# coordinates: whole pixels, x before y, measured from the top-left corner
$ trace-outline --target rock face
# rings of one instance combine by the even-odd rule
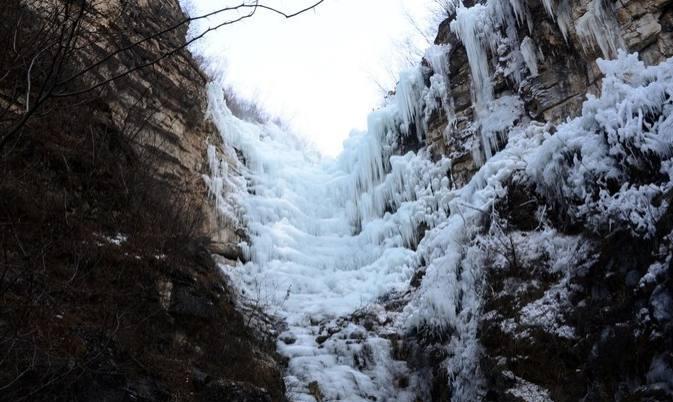
[[[494,83],[494,98],[515,94],[524,102],[525,116],[537,121],[556,123],[577,115],[587,94],[598,92],[600,75],[595,63],[596,57],[613,57],[619,46],[630,52],[639,52],[643,60],[650,64],[656,64],[673,55],[673,11],[670,1],[590,1],[581,0],[554,3],[553,13],[548,13],[543,1],[524,2],[527,10],[521,23],[516,26],[516,36],[521,42],[521,54],[527,46],[533,56],[533,67],[524,61],[514,66],[507,55],[508,49],[499,49],[497,54],[488,54],[489,67]],[[435,43],[439,45],[446,44],[450,45],[448,80],[455,114],[450,121],[445,114],[439,113],[428,124],[427,143],[437,156],[450,156],[453,161],[453,174],[457,184],[462,185],[469,179],[479,163],[472,155],[479,154],[479,130],[475,128],[474,80],[470,71],[470,65],[463,41],[449,27],[455,19],[455,12],[441,24]],[[591,18],[600,18],[595,10],[605,11],[605,18],[598,22],[598,39],[581,31]],[[606,43],[602,45],[595,43],[604,39]],[[515,76],[522,73],[523,79]],[[565,35],[561,26],[565,27]]]
[[[242,257],[237,246],[241,229],[236,219],[221,220],[203,175],[210,174],[209,144],[227,150],[207,115],[206,80],[191,55],[184,49],[186,24],[153,39],[144,39],[185,19],[177,0],[157,0],[86,2],[38,0],[3,3],[0,33],[3,48],[13,49],[0,58],[1,139],[8,140],[0,158],[3,173],[0,182],[2,209],[0,245],[4,255],[0,272],[0,399],[40,401],[208,401],[212,400],[285,401],[280,365],[273,343],[253,332],[235,307],[234,296],[210,252],[219,252],[231,262]],[[22,94],[29,93],[33,101],[48,90],[52,93],[13,138],[7,136],[29,106]],[[52,55],[61,66],[60,75],[48,74]],[[36,49],[41,40],[55,40],[58,46]],[[71,41],[57,42],[61,33],[75,32]],[[73,42],[62,62],[59,51]],[[26,89],[26,76],[34,81]]]
[[[505,240],[491,245],[486,270],[483,311],[478,338],[483,348],[480,366],[486,380],[484,401],[663,401],[672,399],[670,373],[672,354],[670,310],[671,261],[657,256],[670,255],[669,218],[660,218],[654,238],[644,240],[615,227],[603,238],[584,224],[568,224],[569,217],[535,188],[516,178],[509,183],[494,210],[495,227]],[[556,125],[579,114],[587,94],[599,94],[602,76],[595,62],[597,57],[614,58],[619,48],[638,53],[645,63],[654,66],[673,55],[673,2],[668,0],[598,1],[573,0],[556,2],[530,1],[520,3],[515,25],[495,24],[492,29],[505,38],[517,38],[516,47],[507,41],[489,48],[488,39],[477,36],[477,45],[470,48],[459,23],[467,8],[460,6],[441,24],[435,45],[447,46],[449,98],[437,100],[450,105],[450,112],[441,109],[429,118],[424,144],[436,158],[451,158],[453,186],[461,187],[470,180],[489,152],[484,148],[502,149],[507,139],[498,135],[494,145],[484,140],[484,124],[479,118],[481,78],[475,76],[470,52],[484,52],[494,100],[513,96],[523,104],[520,120],[545,123],[552,134]],[[405,359],[418,370],[432,373],[432,401],[450,400],[454,394],[439,359],[431,360],[432,349],[443,342],[430,340],[430,346],[410,336],[404,348],[415,352]],[[575,249],[578,259],[557,261],[555,255],[539,248],[546,242],[539,213],[544,210],[554,216],[551,228],[557,241]],[[556,264],[565,264],[572,273],[567,277],[552,268]],[[643,180],[656,182],[659,173],[652,171]],[[425,64],[431,70],[435,64],[428,55]],[[428,71],[428,81],[442,71]],[[493,239],[493,235],[484,233],[482,239]],[[634,174],[629,180],[640,181]]]
[[[187,50],[183,49],[170,57],[162,58],[165,53],[182,46],[185,42],[188,25],[184,24],[170,31],[158,39],[134,48],[110,60],[103,69],[97,70],[92,74],[94,80],[107,79],[137,63],[162,59],[158,62],[114,82],[108,90],[107,103],[110,109],[111,124],[134,133],[133,139],[144,157],[150,157],[158,177],[199,207],[204,219],[199,230],[203,236],[211,239],[211,251],[224,254],[228,258],[236,261],[237,245],[241,240],[242,228],[238,222],[221,222],[203,177],[210,173],[208,146],[212,145],[221,150],[229,149],[227,144],[223,144],[212,122],[206,115],[208,107],[206,89],[207,79]],[[106,2],[102,20],[94,22],[102,32],[124,32],[125,36],[118,41],[123,44],[133,43],[186,19],[177,0],[163,1],[147,0],[135,5],[120,0]],[[103,40],[97,43],[101,55],[111,52],[119,46],[116,42]],[[86,54],[88,65],[96,60],[96,54]]]

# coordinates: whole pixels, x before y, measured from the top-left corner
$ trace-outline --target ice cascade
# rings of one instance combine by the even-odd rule
[[[661,174],[673,175],[671,141],[672,60],[657,68],[646,68],[634,57],[618,51],[618,43],[604,38],[593,28],[606,23],[605,9],[595,4],[576,32],[591,37],[602,50],[620,55],[614,61],[598,61],[605,76],[601,98],[589,97],[581,116],[560,125],[552,136],[548,126],[522,118],[523,102],[516,93],[495,97],[489,56],[507,51],[511,78],[515,81],[538,74],[537,63],[542,56],[529,36],[519,39],[515,27],[523,23],[532,26],[525,2],[491,0],[468,8],[458,3],[451,28],[466,47],[484,156],[480,167],[467,184],[457,188],[451,179],[452,160],[435,156],[423,145],[430,117],[442,107],[449,122],[447,134],[452,130],[453,107],[449,78],[450,45],[435,45],[426,52],[426,63],[403,72],[396,91],[381,108],[370,115],[366,132],[353,132],[338,159],[323,159],[290,133],[273,123],[254,123],[238,119],[227,107],[221,86],[212,83],[209,88],[209,112],[224,141],[244,154],[245,164],[236,161],[235,155],[221,155],[212,146],[208,152],[211,174],[205,178],[223,219],[246,226],[250,239],[241,244],[248,259],[235,267],[223,265],[223,270],[240,292],[240,302],[278,318],[283,324],[278,334],[277,350],[289,360],[285,379],[291,401],[412,401],[429,399],[430,384],[398,356],[400,339],[430,339],[442,344],[447,352],[441,365],[447,371],[453,401],[479,400],[484,397],[478,329],[481,314],[485,259],[475,240],[493,217],[495,201],[506,192],[508,179],[521,174],[538,191],[548,197],[573,197],[572,218],[586,221],[598,228],[619,220],[646,237],[665,206],[653,210],[650,203],[671,185],[626,185],[615,194],[587,189],[593,178],[618,179],[624,175],[615,159],[637,164],[624,148],[624,143],[634,144],[665,159]],[[558,157],[567,146],[583,155],[581,166]],[[643,133],[642,114],[655,112],[662,117]],[[549,13],[562,7],[562,3],[544,2]],[[413,139],[421,145],[406,152],[405,144]],[[629,205],[629,211],[620,211],[617,205]],[[600,196],[588,199],[589,192]]]

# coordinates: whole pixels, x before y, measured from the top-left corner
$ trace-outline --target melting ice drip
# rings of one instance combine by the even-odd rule
[[[227,108],[219,85],[210,85],[210,112],[225,142],[241,150],[247,159],[243,174],[248,181],[248,192],[217,197],[220,211],[232,215],[229,205],[237,199],[252,239],[246,249],[251,261],[227,273],[249,300],[285,321],[288,327],[279,337],[278,350],[290,359],[285,381],[294,401],[411,401],[428,398],[428,384],[393,355],[394,337],[413,332],[447,337],[446,347],[450,352],[443,364],[449,374],[453,401],[480,400],[483,389],[479,366],[478,322],[481,312],[481,282],[484,274],[478,250],[470,244],[491,210],[494,199],[505,191],[503,183],[516,172],[525,172],[540,182],[554,181],[544,169],[545,163],[552,160],[553,139],[540,124],[522,121],[512,127],[520,112],[520,100],[512,95],[494,100],[487,56],[505,40],[515,54],[511,62],[527,66],[530,74],[536,74],[537,53],[530,37],[520,43],[509,27],[530,19],[523,3],[491,0],[468,9],[460,5],[452,29],[459,33],[468,53],[476,101],[496,117],[479,121],[483,133],[507,132],[510,141],[502,152],[486,151],[487,160],[467,185],[454,189],[448,178],[452,163],[446,159],[433,162],[425,150],[395,156],[398,143],[416,127],[416,134],[422,136],[429,114],[441,104],[451,119],[452,107],[448,83],[447,46],[432,47],[426,55],[433,72],[428,88],[424,79],[431,72],[421,65],[403,73],[395,95],[382,109],[370,114],[367,132],[352,135],[339,158],[327,161],[306,150],[302,143],[277,126],[240,121]],[[408,294],[402,311],[386,311],[383,300],[391,294],[408,291],[410,279],[417,270],[426,272],[419,288]],[[215,151],[210,153],[213,175],[209,179],[213,192],[234,191],[236,183],[224,187],[227,166],[218,161]],[[592,133],[586,116],[559,127],[557,135],[578,136],[580,126],[588,134]],[[376,330],[348,319],[355,311],[367,311],[377,320]],[[622,58],[615,64],[601,66],[612,75],[636,62]],[[593,102],[606,109],[617,98],[605,87],[604,99]],[[565,17],[555,16],[563,31]],[[485,138],[484,145],[488,148],[492,138]]]

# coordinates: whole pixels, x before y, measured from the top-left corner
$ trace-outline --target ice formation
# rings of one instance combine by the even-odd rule
[[[597,46],[600,50],[603,56],[607,58],[615,55],[619,49],[624,47],[618,32],[618,25],[611,8],[611,4],[607,3],[603,0],[593,0],[588,4],[586,13],[578,19],[575,25],[576,32],[582,39],[581,43],[592,50]]]
[[[415,70],[403,75],[403,89],[384,108],[370,115],[368,132],[352,134],[343,153],[337,160],[324,160],[304,152],[301,143],[272,124],[261,125],[238,120],[227,109],[219,86],[210,87],[211,113],[226,141],[245,151],[248,163],[242,174],[248,181],[248,192],[234,194],[242,201],[238,218],[247,224],[252,239],[247,246],[251,260],[241,267],[225,269],[247,299],[287,322],[287,329],[279,336],[278,349],[290,359],[286,381],[293,401],[315,401],[315,397],[308,385],[317,382],[324,400],[414,400],[428,385],[414,377],[404,362],[392,358],[392,345],[386,334],[415,332],[427,336],[449,336],[447,346],[452,352],[445,362],[456,401],[474,400],[482,395],[477,327],[481,311],[481,287],[484,265],[474,239],[497,198],[505,191],[504,182],[516,172],[524,172],[542,194],[560,199],[577,199],[569,212],[577,219],[586,220],[598,230],[612,222],[626,225],[646,237],[665,206],[653,207],[652,198],[670,189],[673,111],[673,61],[647,69],[634,55],[621,54],[616,61],[598,61],[605,76],[601,98],[589,97],[581,116],[560,126],[554,136],[547,134],[544,125],[502,121],[519,115],[516,99],[500,99],[499,125],[509,126],[507,147],[491,156],[466,186],[453,189],[447,175],[452,166],[447,158],[433,162],[423,150],[395,156],[396,141],[409,134],[406,130],[425,100],[422,72]],[[599,198],[588,197],[592,187],[609,178],[624,177],[624,166],[640,166],[634,155],[623,150],[634,145],[667,161],[661,165],[667,179],[657,183],[625,183],[617,193],[599,192]],[[556,323],[559,306],[554,303],[564,286],[562,281],[545,297],[523,308],[523,318],[530,325],[540,325],[565,337],[573,338],[573,329]],[[381,301],[390,295],[408,290],[411,276],[420,269],[426,272],[419,288],[408,296],[406,308],[399,312],[385,311]],[[347,317],[359,311],[373,311],[385,331],[371,331]],[[214,193],[222,190],[225,165],[212,154],[211,163],[214,176],[208,179]],[[559,265],[576,254],[576,249],[562,244],[563,238],[552,234]],[[410,392],[395,387],[398,378],[410,378]],[[567,152],[580,152],[582,159],[568,162]],[[667,306],[668,299],[659,298],[656,306]],[[646,125],[642,116],[650,116]]]
[[[567,213],[600,233],[616,224],[628,226],[636,235],[650,236],[666,205],[655,202],[663,192],[670,191],[673,174],[673,59],[655,67],[645,67],[636,57],[620,52],[616,60],[598,60],[604,76],[601,97],[588,96],[582,115],[559,126],[552,136],[545,125],[523,118],[523,103],[517,95],[494,96],[490,58],[503,45],[519,58],[508,61],[526,65],[531,75],[536,75],[538,51],[528,36],[520,42],[513,27],[524,22],[531,27],[525,2],[491,0],[468,8],[459,3],[452,28],[467,50],[485,159],[467,185],[456,189],[450,180],[451,162],[448,158],[433,160],[425,148],[399,155],[400,144],[413,135],[423,141],[428,118],[441,104],[450,122],[453,105],[449,91],[448,46],[434,46],[425,54],[429,67],[419,66],[402,73],[395,95],[379,110],[370,114],[367,132],[352,133],[338,159],[324,159],[306,151],[304,144],[276,125],[253,123],[238,119],[227,108],[220,85],[212,84],[209,89],[210,113],[225,142],[245,155],[245,167],[211,147],[208,153],[212,175],[205,177],[223,218],[246,226],[251,239],[242,245],[250,260],[236,268],[222,267],[248,303],[280,318],[287,325],[278,336],[278,350],[290,360],[285,379],[292,401],[413,401],[428,396],[428,384],[393,354],[393,339],[409,334],[443,340],[449,353],[442,364],[448,370],[453,401],[479,400],[484,393],[479,361],[478,325],[482,312],[482,287],[486,265],[481,244],[486,221],[493,218],[494,202],[506,192],[506,182],[517,174],[548,199],[567,200]],[[523,320],[572,339],[574,329],[556,322],[567,278],[564,274],[559,284],[523,309]],[[585,20],[579,21],[578,33],[591,38],[604,53],[616,54],[619,46],[595,31],[608,23],[599,0],[594,0]],[[560,264],[553,270],[573,266],[578,240],[543,231],[538,244]],[[646,169],[649,156],[662,160],[657,182],[627,182],[627,169]],[[547,391],[520,379],[511,393],[547,401]],[[563,3],[543,2],[566,35],[568,26]],[[397,297],[405,301],[401,310],[386,310],[385,301]],[[670,313],[671,298],[661,297],[654,301],[662,313]],[[410,281],[416,272],[425,273],[417,289],[410,289]],[[612,181],[623,183],[617,190],[605,184]],[[366,325],[358,316],[368,316],[374,324]],[[532,254],[544,252],[532,246],[526,251]],[[409,386],[398,387],[403,378]]]
[[[538,76],[538,54],[536,45],[530,37],[526,36],[522,41],[520,45],[521,53],[525,63],[527,67],[530,72],[531,76]]]
[[[477,122],[482,124],[491,118],[493,106],[489,104],[494,101],[493,76],[498,68],[517,83],[521,81],[523,66],[527,67],[532,77],[538,75],[537,62],[538,52],[532,40],[527,36],[519,43],[517,27],[524,24],[531,33],[534,25],[526,2],[519,1],[487,0],[468,7],[461,2],[456,3],[455,18],[451,21],[450,28],[458,36],[466,50],[471,73],[475,110],[477,117]],[[581,38],[581,42],[587,51],[599,48],[604,58],[613,57],[624,47],[612,6],[603,0],[592,0],[587,6],[587,12],[572,25],[568,0],[543,0],[545,10],[556,22],[566,41],[572,29]],[[490,158],[496,152],[499,132],[481,129],[481,150],[475,150],[475,159],[482,161],[478,154],[483,154],[484,159]],[[495,59],[504,62],[504,66],[491,65]],[[502,56],[509,49],[507,57]]]

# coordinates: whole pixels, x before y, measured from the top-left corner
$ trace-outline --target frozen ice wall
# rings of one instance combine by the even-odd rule
[[[589,97],[581,116],[558,127],[555,135],[550,135],[549,126],[523,117],[523,102],[516,94],[494,97],[490,56],[508,48],[513,80],[537,73],[538,51],[529,37],[519,38],[515,26],[532,27],[525,4],[513,1],[491,0],[469,7],[457,3],[456,16],[451,27],[467,50],[476,114],[474,123],[481,134],[481,168],[464,187],[456,188],[451,181],[452,160],[432,159],[423,144],[429,118],[436,109],[443,108],[449,122],[453,117],[448,68],[449,46],[433,46],[425,53],[427,62],[402,73],[396,92],[381,109],[370,114],[367,131],[351,135],[338,159],[324,159],[309,150],[296,137],[272,123],[260,124],[240,120],[229,111],[220,86],[210,85],[210,113],[224,141],[242,152],[246,166],[230,167],[219,161],[215,151],[209,152],[212,174],[207,180],[222,215],[245,223],[251,239],[242,245],[249,259],[238,267],[222,267],[240,291],[242,302],[280,318],[286,324],[278,335],[278,350],[290,360],[285,380],[293,401],[412,401],[429,399],[429,383],[396,354],[397,340],[411,334],[418,338],[441,340],[447,353],[441,364],[447,371],[453,401],[474,401],[483,397],[478,326],[482,311],[482,291],[487,259],[474,239],[483,234],[493,216],[493,203],[507,192],[507,181],[516,175],[548,197],[576,197],[571,216],[592,222],[596,227],[618,221],[646,237],[665,206],[651,207],[654,199],[670,188],[671,169],[673,61],[647,69],[634,56],[621,53],[617,60],[598,63],[605,76],[601,98]],[[589,198],[595,177],[627,181],[615,157],[629,160],[633,145],[664,160],[660,166],[668,179],[655,184],[624,184],[621,191]],[[597,1],[576,29],[606,53],[616,53],[620,42],[600,29],[611,25],[607,10]],[[568,20],[562,3],[544,2],[565,36]],[[570,164],[560,156],[569,147],[583,155],[582,163]],[[401,154],[400,149],[414,135],[421,145],[417,150]],[[655,113],[660,120],[643,126],[643,116]],[[229,168],[241,172],[241,181],[227,179]],[[531,306],[531,321],[537,314]],[[411,286],[414,277],[423,279]]]

